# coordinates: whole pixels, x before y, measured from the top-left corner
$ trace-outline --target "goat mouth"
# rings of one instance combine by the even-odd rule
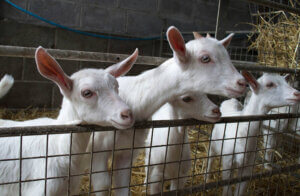
[[[232,94],[234,95],[232,96],[239,96],[243,95],[244,91],[244,89],[239,91],[237,90],[235,90],[229,87],[224,88]]]
[[[286,100],[293,104],[296,104],[300,102],[300,100],[298,99],[288,99]]]
[[[221,116],[208,116],[204,115],[205,120],[209,122],[216,122],[220,120],[221,118]]]
[[[127,129],[133,126],[134,122],[135,121],[132,121],[128,123],[120,123],[116,121],[111,119],[112,120],[110,120],[113,126],[119,129]]]

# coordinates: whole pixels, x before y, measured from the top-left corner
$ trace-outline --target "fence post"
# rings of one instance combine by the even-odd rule
[[[228,14],[229,0],[219,0],[218,7],[217,18],[216,25],[215,36],[217,39],[221,39],[225,37],[226,36],[226,32],[225,27],[228,20]]]

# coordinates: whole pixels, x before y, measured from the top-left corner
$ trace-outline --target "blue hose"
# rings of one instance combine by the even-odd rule
[[[40,20],[49,24],[57,27],[63,29],[73,32],[78,33],[84,35],[100,38],[106,39],[125,40],[131,40],[135,41],[144,40],[155,40],[160,39],[160,36],[151,37],[145,38],[128,38],[112,36],[98,35],[100,34],[91,33],[74,29],[67,27],[63,25],[58,24],[52,21],[46,19],[31,12],[22,8],[8,0],[4,0],[4,1],[12,6],[17,9],[23,12]]]

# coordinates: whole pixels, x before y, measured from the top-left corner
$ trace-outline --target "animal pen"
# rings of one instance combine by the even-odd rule
[[[287,107],[285,111],[275,110],[266,115],[222,117],[216,124],[222,123],[226,126],[234,122],[239,123],[247,122],[249,128],[253,122],[259,122],[260,129],[265,129],[256,136],[246,136],[242,138],[248,139],[254,137],[258,139],[255,155],[255,163],[251,165],[253,169],[251,175],[243,176],[236,175],[238,169],[244,168],[231,167],[230,179],[222,180],[222,155],[210,155],[210,147],[212,140],[211,135],[214,124],[191,119],[169,120],[161,120],[141,122],[137,122],[131,130],[133,139],[138,134],[146,129],[153,135],[158,128],[166,128],[168,132],[165,145],[154,145],[152,139],[148,146],[137,146],[134,139],[130,148],[115,148],[115,143],[113,149],[99,150],[94,149],[94,140],[92,140],[90,152],[72,152],[72,138],[74,134],[91,133],[93,139],[95,133],[109,131],[114,134],[114,142],[117,134],[127,130],[121,130],[111,127],[102,127],[90,125],[66,126],[21,127],[13,128],[0,128],[0,138],[15,137],[19,138],[20,153],[8,158],[0,157],[0,162],[14,162],[19,165],[19,171],[18,180],[11,182],[0,182],[0,196],[1,188],[14,184],[18,185],[20,196],[23,184],[39,181],[44,182],[44,193],[47,193],[47,182],[54,180],[63,180],[68,182],[68,190],[66,194],[70,196],[70,182],[76,178],[81,180],[80,195],[92,195],[102,193],[114,195],[115,190],[122,188],[129,188],[132,195],[150,195],[147,187],[152,184],[159,183],[163,191],[153,195],[221,195],[224,186],[235,185],[240,182],[248,182],[247,189],[247,195],[298,195],[300,191],[300,132],[297,120],[300,116],[298,108]],[[249,9],[253,24],[253,32],[234,32],[238,35],[249,35],[250,47],[229,47],[228,50],[234,66],[239,70],[248,70],[258,76],[263,72],[278,73],[282,75],[291,74],[291,84],[298,89],[299,73],[298,65],[299,59],[300,28],[298,23],[300,19],[300,5],[296,2],[280,0],[275,1],[263,0],[249,0]],[[128,55],[106,53],[77,51],[69,50],[46,49],[52,56],[60,60],[116,63]],[[113,178],[109,179],[110,188],[102,190],[95,190],[91,181],[92,175],[104,173],[112,173],[130,168],[130,183],[125,187],[113,187]],[[22,155],[22,147],[27,136],[34,136],[45,137],[46,143],[43,156],[32,156],[28,157]],[[163,32],[160,40],[159,57],[140,56],[136,63],[145,67],[156,67],[166,60],[169,54],[167,49],[168,45]],[[68,154],[49,154],[48,146],[51,141],[51,135],[67,133],[70,137],[70,150]],[[22,163],[34,159],[43,160],[45,170],[43,175],[36,179],[28,179],[22,176]],[[4,45],[0,45],[0,56],[34,58],[35,48]],[[65,156],[69,161],[69,170],[67,175],[59,176],[48,176],[47,165],[49,160]],[[111,163],[114,161],[114,154],[123,151],[130,151],[131,155],[138,150],[142,151],[136,162],[131,159],[131,166],[127,168],[115,169]],[[226,6],[227,0],[220,0],[219,5],[216,32],[210,32],[220,39],[233,31],[225,31],[221,25],[222,16],[226,15]],[[108,171],[94,171],[92,161],[96,155],[107,152],[111,153]],[[187,145],[191,145],[190,159],[183,159],[172,161],[167,160],[168,149],[179,145],[181,158],[183,153],[183,148]],[[144,158],[151,155],[153,148],[160,148],[164,151],[165,161],[161,163],[145,163]],[[183,127],[184,134],[188,134],[188,140],[182,138],[180,143],[169,143],[169,136],[173,127]],[[90,167],[86,170],[79,173],[72,171],[72,158],[90,159]],[[163,178],[152,182],[144,177],[149,176],[149,168],[160,164],[163,168]],[[164,175],[170,164],[177,164],[178,169],[173,171],[176,175],[175,179]],[[185,179],[185,183],[182,189],[170,190],[170,183],[173,179],[179,185],[181,179]],[[185,176],[180,175],[181,165],[191,162],[191,168]],[[215,158],[211,171],[207,171],[209,158]],[[268,147],[269,139],[276,140],[274,145]],[[236,138],[223,138],[216,141],[236,140]],[[144,149],[149,149],[149,155],[145,154]],[[186,35],[191,36],[193,32],[185,32]],[[218,101],[223,98],[213,97]],[[231,155],[241,154],[241,152],[236,152]],[[203,34],[208,32],[199,32]]]

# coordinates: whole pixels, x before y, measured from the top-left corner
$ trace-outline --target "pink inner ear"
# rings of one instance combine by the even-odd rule
[[[175,47],[177,51],[178,50],[183,54],[185,54],[185,47],[184,47],[180,44],[179,43],[175,43]]]
[[[258,84],[255,78],[250,73],[246,71],[242,71],[242,74],[246,80],[247,80],[249,84],[253,89],[253,90],[257,90],[258,88]]]
[[[199,39],[203,38],[202,35],[197,32],[193,32],[194,37],[195,39]]]
[[[69,79],[65,76],[65,75],[58,63],[43,49],[41,48],[40,47],[36,53],[36,60],[39,72],[44,76],[56,82],[60,85],[64,86],[67,89],[71,90],[72,86],[70,81],[65,81]]]
[[[113,65],[105,70],[107,71],[112,75],[115,77],[118,77],[124,75],[131,69],[133,65],[136,61],[138,56],[138,49],[136,49],[133,54],[124,60],[114,65]]]
[[[172,29],[170,29],[168,33],[169,41],[174,51],[180,54],[181,55],[185,55],[186,50],[185,45],[185,43],[179,31],[174,28]]]

